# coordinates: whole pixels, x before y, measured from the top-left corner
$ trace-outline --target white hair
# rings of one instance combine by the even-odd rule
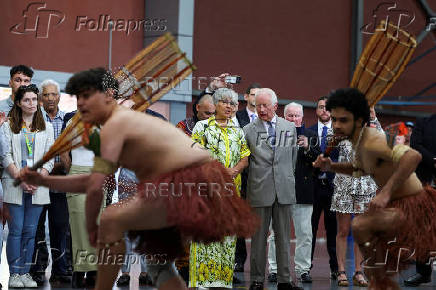
[[[287,104],[284,109],[284,113],[286,114],[287,110],[291,107],[295,107],[299,109],[300,109],[302,116],[304,116],[303,110],[303,106],[301,104],[294,102],[290,102],[292,103]]]
[[[212,95],[208,94],[203,95],[199,100],[198,103],[200,105],[206,102],[211,102],[209,103],[213,104],[213,99]]]
[[[236,104],[238,104],[238,95],[234,90],[226,88],[219,88],[214,92],[213,97],[214,104],[217,105],[219,101],[225,100],[225,99],[229,98]]]
[[[258,89],[255,95],[255,97],[256,99],[258,95],[262,94],[266,94],[270,95],[272,104],[273,105],[277,104],[277,102],[278,102],[276,93],[271,89],[269,88],[261,88],[259,89]]]
[[[52,85],[56,87],[58,94],[60,94],[60,87],[59,83],[51,79],[46,79],[48,80],[44,80],[39,86],[39,90],[41,95],[44,88],[50,85]]]

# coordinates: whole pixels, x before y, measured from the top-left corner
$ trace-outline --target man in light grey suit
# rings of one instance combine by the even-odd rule
[[[277,105],[277,97],[273,90],[263,87],[256,92],[256,107],[258,118],[243,128],[251,154],[249,158],[249,172],[247,188],[247,200],[260,218],[260,227],[258,231],[252,238],[251,244],[250,277],[251,282],[250,289],[262,289],[265,276],[267,240],[270,222],[272,218],[272,227],[276,235],[277,262],[278,266],[278,289],[302,289],[291,282],[290,271],[290,233],[291,205],[296,203],[294,172],[297,154],[296,140],[297,136],[294,124],[276,115]]]

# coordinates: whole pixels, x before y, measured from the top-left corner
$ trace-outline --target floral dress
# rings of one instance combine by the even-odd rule
[[[207,244],[198,243],[192,242],[190,250],[190,264],[189,287],[219,287],[232,288],[234,263],[236,244],[236,237],[225,237],[223,241]],[[250,155],[244,134],[241,128],[234,125],[230,119],[227,128],[221,127],[216,121],[214,116],[206,120],[197,122],[193,130],[192,139],[200,144],[210,151],[213,157],[220,162],[227,168],[234,167],[241,159]],[[240,174],[234,180],[238,196],[240,192],[241,180]]]
[[[363,213],[367,209],[369,202],[376,196],[377,186],[374,181],[369,175],[358,178],[341,174],[336,174],[334,180],[334,192],[332,200],[331,210],[342,213],[355,214]],[[339,162],[352,162],[353,158],[353,151],[351,142],[348,140],[344,140],[339,143]]]

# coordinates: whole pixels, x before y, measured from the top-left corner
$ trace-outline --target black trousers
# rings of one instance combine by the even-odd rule
[[[333,187],[329,184],[327,180],[321,180],[316,177],[315,184],[314,201],[313,205],[312,224],[312,231],[313,235],[312,244],[312,252],[311,256],[312,264],[313,266],[313,258],[315,250],[318,227],[319,222],[322,212],[324,212],[324,226],[326,231],[327,245],[327,252],[328,250],[330,268],[332,272],[336,272],[338,270],[338,266],[336,252],[336,245],[337,225],[336,214],[330,210],[333,192]]]
[[[426,276],[430,277],[432,272],[432,267],[430,262],[430,264],[419,262],[417,260],[416,265],[416,272],[424,276]]]
[[[243,266],[245,263],[247,258],[247,254],[245,238],[237,238],[235,256],[235,263]]]
[[[245,264],[247,257],[246,243],[245,238],[237,238],[235,256],[235,263],[243,266]],[[241,191],[241,198],[246,199],[246,195],[247,181],[248,175],[247,170],[244,170],[241,175],[242,180]]]
[[[50,204],[44,206],[42,213],[38,222],[38,226],[35,241],[35,247],[33,257],[34,262],[31,267],[30,273],[44,272],[49,263],[48,260],[49,257],[47,247],[45,240],[45,227],[46,213],[48,212],[50,243],[53,264],[52,267],[52,274],[59,275],[66,275],[71,267],[71,259],[69,225],[69,216],[67,202],[65,193],[54,193],[50,192]]]

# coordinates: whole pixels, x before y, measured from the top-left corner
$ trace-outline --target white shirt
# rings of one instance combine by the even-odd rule
[[[328,127],[327,135],[331,135],[332,131],[332,127],[331,129],[332,124],[331,120],[326,124],[324,124],[318,120],[318,130],[319,144],[321,144],[322,136],[323,127],[326,126]]]
[[[258,117],[257,112],[253,112],[248,109],[248,107],[246,107],[246,110],[249,117],[250,123],[256,119]],[[252,119],[252,115],[256,116],[254,117],[256,118]]]
[[[272,123],[272,127],[275,129],[276,127],[277,115],[275,115],[270,122]],[[268,121],[264,121],[262,120],[263,123],[266,130],[267,133],[268,131],[269,126]]]
[[[72,157],[71,163],[72,165],[93,167],[94,162],[94,153],[90,150],[87,149],[82,146],[71,151]]]

